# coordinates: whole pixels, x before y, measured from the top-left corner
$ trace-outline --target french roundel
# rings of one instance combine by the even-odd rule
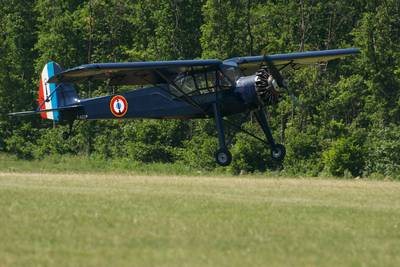
[[[126,99],[123,96],[117,95],[113,97],[110,102],[110,109],[113,115],[117,117],[122,117],[127,113],[128,107],[128,103]]]

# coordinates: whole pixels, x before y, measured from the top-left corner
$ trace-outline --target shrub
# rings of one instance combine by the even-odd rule
[[[373,130],[369,132],[368,141],[368,155],[366,161],[366,173],[370,175],[378,173],[385,176],[400,177],[400,126],[394,125],[393,124],[386,127],[378,128]]]
[[[294,127],[289,127],[286,131],[286,141],[287,155],[284,163],[285,169],[288,173],[293,174],[303,174],[307,175],[316,176],[321,172],[323,168],[323,164],[321,160],[321,141],[316,127],[309,126],[305,131],[300,131]]]
[[[182,150],[181,156],[181,160],[190,167],[203,169],[206,170],[211,170],[217,167],[214,157],[215,152],[218,148],[217,138],[208,135],[204,133],[200,133],[193,136],[193,138],[185,142],[185,149]]]
[[[126,148],[128,158],[134,161],[142,162],[146,163],[157,162],[172,162],[174,158],[173,151],[169,146],[166,146],[159,143],[150,144],[146,144],[141,142],[127,142],[125,146]]]
[[[31,124],[25,123],[20,126],[19,128],[15,129],[12,136],[5,140],[6,150],[14,154],[19,158],[25,159],[29,159],[33,158],[36,136],[37,138],[37,129],[33,128]]]
[[[355,138],[349,137],[343,137],[336,140],[329,149],[323,153],[323,159],[325,166],[332,175],[339,176],[344,176],[346,172],[350,172],[352,176],[357,176],[361,175],[365,165],[365,150],[362,145],[358,144]]]
[[[242,172],[246,172],[265,171],[268,165],[271,166],[271,160],[269,154],[269,150],[267,146],[263,143],[245,134],[241,133],[236,136],[237,140],[231,150],[233,158],[232,164],[229,168],[230,171],[236,174]]]

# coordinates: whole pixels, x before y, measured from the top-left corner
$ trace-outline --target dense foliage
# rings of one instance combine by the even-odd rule
[[[52,127],[52,123],[33,118],[11,118],[6,115],[11,111],[35,109],[39,74],[46,61],[53,60],[65,68],[92,62],[212,58],[223,59],[227,57],[350,47],[359,47],[363,52],[357,57],[319,67],[305,68],[285,73],[299,100],[296,106],[287,97],[277,106],[267,108],[276,138],[287,146],[287,157],[282,167],[269,160],[269,148],[243,134],[236,134],[231,145],[234,160],[228,170],[234,173],[273,170],[278,170],[293,174],[314,175],[325,173],[341,176],[364,176],[375,175],[400,177],[400,2],[396,0],[379,1],[363,0],[356,1],[252,0],[145,0],[141,1],[119,0],[1,0],[0,5],[0,151],[15,154],[22,158],[41,158],[47,155],[80,154],[104,159],[122,158],[137,162],[181,162],[196,169],[212,169],[217,167],[213,158],[217,145],[214,121],[153,121],[149,120],[84,122],[77,125],[74,136],[67,141],[62,140],[61,134],[65,126]],[[81,97],[109,94],[106,86],[85,84],[79,87]],[[250,121],[243,126],[261,135],[258,125]]]

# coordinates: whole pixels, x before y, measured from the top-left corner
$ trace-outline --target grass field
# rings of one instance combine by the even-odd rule
[[[206,177],[136,176],[101,174],[40,174],[0,173],[0,266],[240,266],[400,266],[400,183],[396,182],[353,180],[316,179]]]

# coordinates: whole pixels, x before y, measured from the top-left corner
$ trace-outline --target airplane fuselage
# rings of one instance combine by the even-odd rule
[[[116,95],[103,96],[78,100],[77,104],[81,106],[75,113],[64,112],[61,117],[65,120],[78,119],[92,120],[99,119],[113,119],[117,118],[132,119],[142,118],[163,119],[183,119],[204,118],[213,117],[213,104],[218,102],[222,115],[227,116],[244,112],[255,107],[254,102],[255,95],[254,86],[254,76],[248,76],[239,78],[236,85],[226,89],[213,92],[190,96],[193,103],[188,102],[184,96],[177,97],[173,95],[166,88],[160,87],[149,87],[137,89]],[[115,96],[121,97],[126,100],[126,111],[119,116],[117,108],[115,113],[112,101]]]

